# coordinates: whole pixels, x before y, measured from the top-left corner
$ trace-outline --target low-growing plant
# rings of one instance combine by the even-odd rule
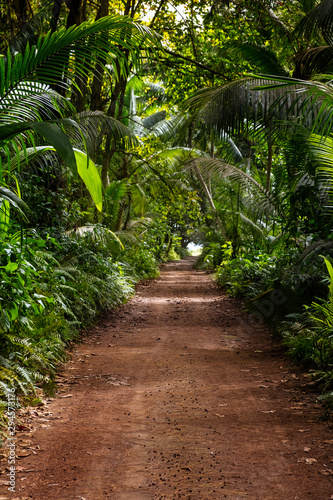
[[[279,263],[276,257],[264,253],[248,254],[244,252],[242,256],[234,259],[224,259],[217,268],[216,281],[221,286],[225,286],[230,294],[237,297],[241,297],[250,299],[272,287],[274,281],[278,278],[280,269]]]
[[[23,239],[19,235],[7,241],[0,240],[0,340],[1,344],[0,367],[0,428],[5,422],[2,412],[5,408],[6,393],[13,388],[20,399],[32,398],[37,386],[44,387],[47,391],[54,390],[53,378],[60,363],[66,359],[66,346],[78,337],[80,330],[91,324],[102,310],[112,308],[127,300],[134,292],[136,281],[158,276],[158,262],[144,241],[122,251],[122,262],[114,260],[110,249],[117,238],[101,238],[93,239],[90,234],[84,236],[62,234],[60,241],[48,237],[44,239],[40,238],[34,233],[28,233]]]
[[[327,299],[318,299],[312,302],[310,306],[305,306],[305,312],[296,319],[290,318],[291,321],[284,323],[282,332],[284,343],[288,348],[288,354],[298,363],[309,366],[313,369],[313,374],[322,386],[323,390],[327,390],[333,386],[333,269],[332,265],[328,259],[324,258],[327,269],[329,273],[328,294]]]

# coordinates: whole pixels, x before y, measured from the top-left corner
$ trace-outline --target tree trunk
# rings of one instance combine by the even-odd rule
[[[52,33],[56,31],[59,18],[60,14],[61,6],[63,4],[63,0],[54,0],[52,15],[50,23],[50,29]]]
[[[271,142],[269,140],[268,145],[268,152],[267,163],[266,182],[265,187],[266,191],[269,191],[270,189],[270,182],[272,167],[273,150],[273,146]]]
[[[70,10],[67,19],[66,27],[67,29],[73,26],[77,26],[86,20],[86,0],[67,0],[67,4]],[[87,86],[87,81],[81,77],[76,77],[76,83],[79,89],[75,91],[72,97],[72,102],[74,106],[78,113],[84,111],[86,101],[85,90]]]
[[[28,18],[28,11],[30,10],[30,6],[28,2],[28,0],[13,0],[12,5],[16,15],[18,23],[17,27],[17,31],[21,29],[23,25],[27,22]]]
[[[101,94],[103,81],[103,76],[105,69],[106,62],[107,62],[105,58],[99,58],[96,63],[93,80],[92,87],[91,99],[90,110],[101,110],[102,104],[102,98]],[[109,12],[109,4],[108,0],[101,0],[100,6],[96,17],[96,21],[101,18],[107,16]],[[108,34],[99,35],[104,42],[108,42],[107,41]]]
[[[75,25],[77,26],[79,25],[86,20],[86,0],[69,0],[66,2],[70,10],[67,19],[66,27],[67,29]]]

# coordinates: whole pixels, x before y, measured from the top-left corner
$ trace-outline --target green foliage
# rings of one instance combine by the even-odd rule
[[[324,391],[333,387],[333,268],[331,262],[325,257],[325,263],[330,276],[328,287],[328,297],[319,301],[313,301],[310,306],[305,307],[305,312],[296,319],[292,317],[288,321],[283,324],[282,332],[284,343],[288,348],[288,354],[298,363],[309,366],[313,369],[313,374],[321,384]]]
[[[248,253],[243,256],[229,260],[223,260],[217,268],[217,283],[221,286],[226,287],[229,293],[234,296],[250,299],[262,293],[273,286],[274,282],[279,276],[280,272],[283,267],[283,262],[279,262],[276,256],[271,256],[264,253]]]
[[[0,397],[12,386],[27,398],[37,384],[52,388],[52,378],[59,362],[65,359],[65,348],[103,309],[116,306],[133,294],[136,281],[158,276],[158,262],[184,255],[189,241],[203,243],[200,266],[217,271],[217,282],[235,296],[249,299],[249,308],[273,323],[291,313],[298,315],[292,326],[285,324],[285,338],[294,360],[305,362],[323,373],[331,370],[332,292],[333,270],[327,262],[331,280],[329,299],[323,301],[323,270],[311,246],[320,245],[330,251],[332,219],[332,92],[331,77],[315,83],[307,77],[316,69],[331,70],[331,30],[323,26],[329,2],[321,2],[313,9],[315,2],[254,2],[238,1],[206,3],[200,0],[182,6],[181,17],[163,1],[154,11],[148,3],[134,3],[131,16],[144,15],[165,39],[165,50],[156,57],[157,36],[151,30],[125,16],[106,17],[65,29],[67,8],[63,4],[57,30],[47,33],[35,23],[28,24],[0,60],[0,340],[3,347],[0,359]],[[18,3],[0,7],[3,44],[9,39],[8,26],[16,32],[23,20]],[[273,80],[268,76],[243,78],[245,73],[257,71],[279,75]],[[87,4],[87,17],[95,20],[97,4]],[[323,35],[329,47],[318,47],[317,31]],[[195,92],[177,116],[179,103]],[[108,5],[114,14],[122,7]],[[37,3],[33,0],[28,9],[36,10]],[[302,317],[304,304],[310,307]],[[99,87],[99,76],[106,75]],[[298,80],[283,76],[294,74]]]
[[[131,266],[138,280],[141,279],[149,279],[158,277],[159,273],[158,266],[158,262],[153,249],[149,248],[148,244],[144,243],[130,250],[128,248],[125,252],[124,256]]]
[[[49,387],[58,365],[66,359],[65,347],[79,336],[79,331],[91,324],[102,310],[114,307],[127,300],[134,292],[136,282],[140,279],[152,278],[158,275],[157,261],[144,242],[123,253],[123,262],[115,261],[110,252],[111,243],[114,239],[102,238],[92,232],[88,232],[85,236],[62,236],[60,241],[50,238],[44,240],[31,233],[26,235],[22,241],[19,233],[17,238],[7,241],[0,240],[0,342],[2,346],[0,360],[0,402],[12,386],[20,397],[28,397],[39,386]]]

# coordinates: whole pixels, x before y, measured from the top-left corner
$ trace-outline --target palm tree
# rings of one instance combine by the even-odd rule
[[[120,76],[128,73],[127,60],[122,50],[131,51],[133,64],[139,67],[144,49],[151,49],[157,41],[155,35],[147,28],[122,17],[118,16],[101,18],[94,23],[84,23],[66,30],[62,29],[53,33],[49,32],[45,37],[40,36],[36,44],[31,46],[28,43],[22,52],[12,54],[10,50],[0,59],[0,146],[2,152],[2,179],[6,179],[11,170],[6,159],[21,151],[27,151],[27,144],[36,145],[36,136],[41,136],[49,149],[53,148],[73,172],[78,172],[86,184],[97,206],[101,210],[102,188],[100,178],[94,165],[83,150],[75,150],[64,128],[69,127],[80,130],[79,120],[73,120],[76,111],[66,98],[66,93],[78,91],[77,79],[88,79],[94,68],[94,62],[96,58],[104,57],[110,66],[115,68]],[[128,131],[114,120],[110,119],[103,122],[113,124],[113,128],[126,135]],[[2,196],[7,196],[8,202],[19,205],[18,196],[2,191]],[[63,90],[63,96],[51,88],[60,86]],[[90,118],[101,122],[101,117],[95,114]],[[102,39],[95,35],[104,33],[106,38]]]

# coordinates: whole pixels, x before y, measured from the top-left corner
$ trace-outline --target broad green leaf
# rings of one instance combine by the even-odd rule
[[[325,257],[323,257],[325,261],[326,266],[330,276],[329,292],[331,297],[333,297],[333,267],[330,261]]]
[[[14,262],[9,262],[5,267],[5,271],[10,273],[16,271],[18,267],[18,264]]]
[[[9,225],[10,215],[10,204],[8,200],[4,199],[3,198],[0,208],[0,236],[3,238],[6,233],[7,233]]]
[[[11,315],[11,319],[13,322],[16,318],[17,319],[19,312],[18,308],[15,302],[11,302],[9,305],[9,310]]]
[[[74,149],[78,173],[84,182],[95,204],[99,211],[102,211],[103,204],[102,189],[102,184],[100,176],[96,166],[93,161],[88,158],[86,154],[81,151]]]

